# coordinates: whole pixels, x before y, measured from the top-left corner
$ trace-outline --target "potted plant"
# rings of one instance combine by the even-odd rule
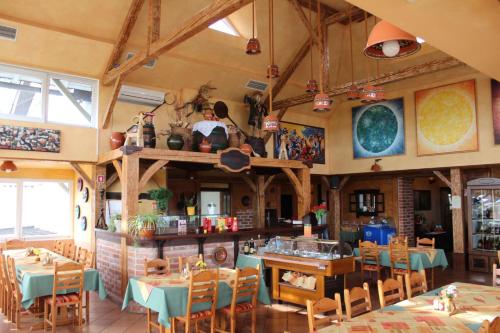
[[[121,228],[121,214],[115,214],[113,215],[112,215],[109,223],[108,224],[108,231],[113,232],[120,232]]]
[[[159,216],[155,214],[141,214],[131,218],[129,221],[129,234],[133,236],[143,238],[152,239],[156,231],[158,220],[159,222]]]
[[[192,216],[195,215],[196,211],[196,202],[195,204],[196,195],[194,195],[190,197],[186,197],[185,202],[186,211],[188,216]]]
[[[155,200],[157,209],[160,213],[165,214],[168,208],[168,203],[171,198],[173,194],[170,190],[165,187],[161,187],[159,188],[153,189],[148,191],[148,193],[151,199]]]

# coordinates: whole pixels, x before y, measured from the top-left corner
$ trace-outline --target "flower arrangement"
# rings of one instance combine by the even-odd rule
[[[196,265],[197,269],[201,270],[205,270],[207,268],[207,264],[201,259],[200,260],[196,262],[195,267]]]
[[[450,315],[453,314],[456,309],[455,300],[458,296],[458,288],[454,285],[450,285],[446,288],[441,290],[438,295],[438,298],[434,299],[433,304],[433,309],[441,311],[446,311],[450,313]]]
[[[328,211],[327,210],[326,202],[323,201],[320,205],[313,206],[312,211],[315,214],[319,224],[321,224],[322,218],[327,215]]]

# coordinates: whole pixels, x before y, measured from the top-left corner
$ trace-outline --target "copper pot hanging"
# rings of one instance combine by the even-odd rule
[[[367,104],[375,103],[383,101],[385,101],[385,95],[384,90],[382,86],[380,86],[366,85],[362,90],[360,94],[360,98],[362,103]]]

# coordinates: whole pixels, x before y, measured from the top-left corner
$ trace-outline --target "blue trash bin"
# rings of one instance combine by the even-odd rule
[[[392,235],[397,234],[395,228],[390,226],[386,224],[374,224],[372,225],[365,225],[363,228],[363,240],[366,241],[377,242],[378,245],[388,245],[389,239]]]

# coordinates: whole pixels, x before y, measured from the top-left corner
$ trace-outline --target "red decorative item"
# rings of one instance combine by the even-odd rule
[[[205,137],[199,145],[199,150],[204,153],[209,153],[211,151],[212,145]]]
[[[277,132],[279,129],[279,122],[278,118],[274,115],[272,114],[270,114],[264,118],[263,127],[264,130],[270,132]]]
[[[243,152],[249,155],[253,152],[252,146],[249,144],[245,144],[247,143],[243,144],[242,144],[239,149]]]
[[[330,111],[331,100],[330,99],[328,95],[329,94],[321,93],[317,93],[314,98],[314,102],[313,111],[316,112],[321,113]]]
[[[10,160],[5,160],[0,166],[0,170],[4,172],[9,173],[17,171],[17,167],[14,162]]]
[[[314,79],[309,79],[306,86],[306,92],[311,94],[315,94],[319,92],[318,84],[316,80]]]
[[[385,101],[385,95],[384,90],[382,86],[378,86],[366,85],[362,90],[361,95],[360,93],[361,102],[367,104],[377,103],[378,102]]]
[[[122,147],[125,141],[125,135],[121,132],[113,132],[111,133],[110,142],[110,146],[112,150]]]
[[[360,98],[360,95],[358,87],[355,85],[351,85],[348,92],[347,93],[347,99],[350,100],[356,100]]]
[[[273,64],[271,65],[269,65],[267,71],[267,78],[278,78],[279,76],[279,69],[277,65]]]
[[[231,227],[232,232],[237,232],[239,230],[238,227],[238,222],[237,217],[234,217],[232,223],[232,229]]]

